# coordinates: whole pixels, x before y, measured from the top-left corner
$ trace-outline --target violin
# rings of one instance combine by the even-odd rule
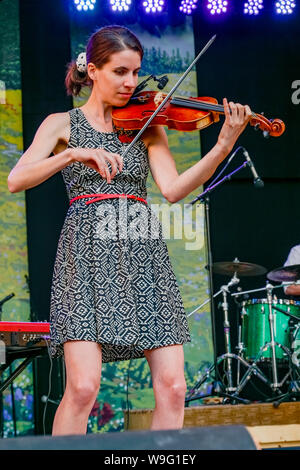
[[[170,129],[181,131],[191,131],[203,129],[220,120],[219,115],[224,114],[224,106],[219,104],[215,98],[211,97],[187,97],[175,96],[168,99],[154,118],[149,125],[161,125],[166,126]],[[127,105],[121,108],[114,108],[112,112],[112,117],[115,128],[120,131],[129,130],[133,131],[141,129],[158,107],[165,99],[167,95],[161,92],[149,91],[145,91],[136,94],[130,100]],[[282,135],[285,130],[285,123],[279,119],[272,119],[268,120],[264,115],[252,112],[252,116],[250,119],[250,125],[263,131],[265,137],[269,136],[276,137]]]

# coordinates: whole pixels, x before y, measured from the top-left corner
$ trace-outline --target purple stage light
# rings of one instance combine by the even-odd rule
[[[264,0],[249,0],[244,3],[244,14],[249,15],[258,15],[263,8],[264,8],[263,1]]]
[[[197,1],[199,0],[181,0],[181,3],[179,7],[179,10],[185,14],[190,15],[197,7]]]
[[[219,14],[223,14],[227,12],[228,4],[229,2],[226,0],[208,0],[208,2],[207,7],[212,15]]]
[[[164,0],[146,0],[142,3],[146,13],[159,13],[163,11],[164,5]]]
[[[131,5],[131,0],[110,0],[111,8],[114,12],[121,12],[128,11]]]
[[[84,11],[93,10],[96,2],[96,0],[74,0],[74,3],[78,11]]]
[[[296,2],[292,0],[277,0],[275,3],[275,9],[277,14],[284,14],[282,15],[292,14],[296,6]]]

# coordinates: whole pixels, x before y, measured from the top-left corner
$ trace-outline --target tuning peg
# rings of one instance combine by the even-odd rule
[[[264,132],[263,130],[263,135],[265,138],[269,138],[270,136],[269,132],[265,130]]]

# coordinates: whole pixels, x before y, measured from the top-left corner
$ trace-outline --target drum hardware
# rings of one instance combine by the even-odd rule
[[[246,347],[243,341],[242,334],[242,326],[243,325],[239,324],[238,333],[238,345],[236,348],[238,352],[238,356],[243,360],[238,360],[237,375],[237,386],[235,394],[233,396],[240,393],[250,379],[253,374],[258,378],[265,384],[269,386],[272,391],[272,385],[270,381],[260,369],[257,365],[257,361],[252,361],[252,364],[248,363],[245,358]],[[236,304],[241,304],[238,309],[242,311],[242,316],[247,314],[244,303],[237,300],[240,295],[243,295],[243,297],[250,297],[247,295],[245,295],[245,292],[240,291],[237,293],[231,295],[235,297]],[[240,373],[240,365],[243,364],[248,368],[241,380]]]
[[[207,398],[213,396],[218,396],[227,399],[228,402],[234,403],[239,402],[245,404],[250,404],[251,401],[238,396],[238,393],[235,388],[235,393],[234,395],[226,391],[227,390],[222,382],[213,378],[213,373],[216,372],[216,368],[224,361],[230,359],[236,359],[242,362],[247,368],[251,366],[242,358],[234,354],[227,353],[218,357],[215,364],[212,365],[200,378],[196,384],[188,393],[185,400],[185,404],[188,406],[190,401]],[[208,380],[212,380],[212,388],[211,392],[207,395],[195,395],[195,393]]]
[[[222,381],[214,380],[212,393],[233,401],[234,402],[249,403],[251,402],[238,396],[237,388],[233,386],[232,367],[232,360],[234,359],[242,363],[245,367],[250,368],[250,364],[242,357],[231,352],[230,329],[230,325],[228,313],[228,302],[227,297],[230,293],[229,288],[235,286],[240,282],[236,272],[239,271],[246,276],[246,272],[250,273],[254,273],[253,266],[257,272],[257,266],[246,263],[240,263],[236,258],[233,263],[226,263],[226,266],[221,266],[221,263],[212,264],[213,271],[215,268],[219,271],[225,269],[226,273],[230,272],[233,276],[227,285],[223,285],[217,293],[212,296],[214,298],[221,294],[222,294],[222,299],[221,306],[223,310],[224,322],[225,353],[217,358],[215,362],[200,379],[187,395],[186,400],[186,404],[193,400],[206,398],[206,396],[200,395],[194,396],[195,392],[209,379],[211,378],[213,372],[217,373],[217,367],[225,360],[226,368],[227,386],[224,385]],[[209,299],[187,316],[189,316],[206,304],[211,300]],[[232,271],[233,267],[238,271]],[[260,371],[257,370],[257,374],[260,375]],[[235,391],[234,395],[231,394]]]
[[[245,350],[245,346],[243,342],[242,341],[242,327],[243,326],[239,325],[238,330],[238,345],[236,348],[238,355],[239,356],[243,358],[244,356]],[[237,368],[237,384],[241,383],[240,382],[240,361],[238,361]]]
[[[271,347],[272,347],[272,342],[269,342],[260,348],[258,355],[252,363],[253,367],[253,371],[257,376],[257,373],[258,369],[262,374],[262,371],[257,367],[257,363],[263,362],[261,360],[261,355],[265,352]],[[269,385],[271,389],[277,393],[281,393],[280,389],[284,384],[288,378],[291,374],[291,373],[290,369],[287,374],[285,376],[279,384],[277,380],[277,385],[278,386],[274,387],[274,383],[271,383],[266,377],[263,373],[262,375],[266,378],[259,377],[265,382],[265,384]],[[284,350],[285,354],[289,357],[290,361],[292,358],[291,354],[288,348],[287,348],[283,345],[279,343],[275,342],[275,345],[279,347]],[[248,373],[247,373],[245,378],[248,380],[251,376],[247,377]],[[240,385],[241,387],[242,381],[242,380],[241,380]],[[272,348],[270,352],[273,352]],[[273,360],[271,364],[273,366]],[[247,371],[251,373],[251,370]],[[270,399],[273,400],[274,398]],[[274,378],[274,373],[273,376]]]
[[[271,339],[271,342],[266,345],[266,348],[271,347],[272,353],[272,362],[273,382],[272,387],[276,390],[274,391],[279,390],[278,375],[276,359],[276,354],[275,345],[278,343],[275,343],[274,326],[274,316],[272,306],[273,297],[272,296],[273,289],[273,285],[268,282],[267,281],[266,289],[267,293],[267,297],[269,312],[269,323]]]
[[[248,369],[242,378],[239,382],[236,389],[235,394],[232,394],[234,398],[236,394],[238,395],[243,389],[246,385],[250,379],[252,375],[254,375],[260,379],[265,385],[269,386],[272,391],[273,391],[273,385],[271,382],[260,369],[255,361],[251,364],[249,364],[245,361],[248,366]]]
[[[250,378],[252,374],[257,372],[257,363],[262,362],[262,357],[267,350],[271,349],[271,363],[273,380],[272,384],[266,377],[265,383],[270,386],[275,393],[281,393],[281,388],[287,379],[292,374],[292,370],[289,371],[280,383],[278,381],[278,376],[276,350],[276,346],[282,350],[284,355],[288,357],[291,363],[292,359],[292,354],[289,348],[279,342],[275,342],[275,320],[273,311],[276,310],[288,317],[294,321],[299,322],[300,318],[281,308],[276,305],[277,300],[272,294],[273,289],[284,287],[282,285],[274,286],[267,281],[266,287],[261,289],[257,289],[249,291],[240,292],[231,294],[234,297],[263,290],[267,291],[267,301],[261,301],[266,303],[268,311],[268,320],[270,336],[270,341],[261,346],[256,357],[254,359],[253,364],[253,368],[248,369],[244,376],[238,384],[237,391],[239,393]],[[286,281],[286,269],[284,269],[284,274],[282,274],[281,270],[276,270],[276,279],[281,279],[283,276]],[[285,282],[285,285],[290,285],[295,283],[295,280],[291,282]],[[242,315],[248,314],[245,311],[245,306],[243,306]],[[290,386],[291,387],[295,388],[295,384],[292,379]],[[240,349],[245,345],[240,339]],[[282,399],[283,401],[287,395],[285,394]],[[278,397],[276,397],[276,401],[278,404]],[[267,401],[272,401],[275,399],[273,398]],[[263,380],[263,376],[259,377]],[[243,347],[245,351],[247,348]]]
[[[291,315],[289,322],[291,339],[291,352],[290,371],[291,379],[287,393],[277,397],[276,401],[273,401],[273,406],[277,409],[282,402],[300,399],[300,362],[299,358],[300,354],[300,318]]]
[[[225,354],[220,357],[223,361],[225,358],[227,365],[227,373],[226,373],[228,381],[228,387],[226,388],[226,392],[233,392],[237,389],[233,387],[232,368],[232,358],[239,360],[239,356],[231,353],[230,328],[227,295],[229,293],[229,287],[236,285],[240,282],[239,278],[236,275],[236,271],[228,284],[221,287],[223,298],[223,302],[220,306],[223,308],[224,320],[223,324],[224,328],[225,348]],[[217,360],[218,365],[221,361]]]
[[[266,352],[270,347],[271,349],[272,373],[273,377],[273,383],[270,383],[268,379],[264,380],[266,384],[269,384],[272,389],[276,392],[281,393],[280,388],[281,384],[278,383],[278,375],[276,359],[276,352],[275,347],[277,346],[285,349],[285,352],[289,352],[281,344],[275,342],[274,327],[274,316],[273,312],[272,307],[273,300],[272,293],[274,286],[267,282],[266,287],[261,289],[256,289],[254,290],[241,292],[232,294],[233,297],[263,290],[267,291],[268,320],[269,325],[269,329],[271,341],[264,344],[260,349],[256,358],[253,363],[256,367],[252,367],[245,373],[244,377],[241,381],[237,390],[240,391],[245,384],[247,380],[249,380],[252,373],[257,373],[257,362],[259,362],[263,352]]]
[[[254,289],[255,290],[240,291],[236,293],[232,293],[231,295],[232,297],[236,297],[247,294],[252,293],[254,293],[262,291],[266,291],[266,287],[262,287],[264,288]],[[281,288],[284,286],[280,285],[278,286],[273,286],[273,289]],[[290,285],[295,283],[291,282],[289,283],[285,283],[285,285]]]
[[[299,309],[300,303],[286,300],[278,300],[272,290],[295,284],[300,276],[300,265],[291,266],[277,269],[267,275],[267,279],[284,282],[284,285],[275,286],[268,282],[264,288],[242,291],[240,287],[238,292],[230,293],[229,288],[239,283],[238,276],[254,276],[262,274],[267,271],[262,266],[239,262],[237,258],[232,262],[211,264],[211,270],[219,274],[228,275],[234,275],[227,285],[222,286],[220,290],[196,309],[190,315],[200,309],[214,298],[221,294],[223,298],[219,305],[223,308],[224,320],[224,332],[226,353],[215,359],[215,364],[210,367],[187,396],[186,402],[214,395],[225,397],[232,403],[241,402],[250,404],[250,400],[243,399],[239,395],[253,375],[267,385],[276,396],[266,400],[277,406],[283,401],[300,398],[300,362],[298,358],[297,345],[300,352],[300,318],[290,312],[292,308]],[[237,354],[232,354],[230,340],[230,327],[228,313],[228,303],[227,298],[229,293],[234,299],[260,291],[267,291],[267,300],[258,299],[257,303],[266,303],[260,306],[259,316],[266,322],[267,327],[263,324],[262,333],[271,336],[260,343],[254,354],[250,354],[248,350],[249,346],[243,339],[243,327],[239,324]],[[192,396],[211,377],[213,373],[218,374],[218,367],[223,361],[226,365],[227,385],[221,381],[215,380],[212,385],[212,393],[205,396]],[[292,366],[283,379],[279,383],[277,361],[281,360],[280,355],[284,362],[287,358]],[[271,381],[257,365],[265,361],[271,365],[272,380]],[[236,387],[233,386],[232,367],[232,360],[237,360],[237,370]],[[290,328],[283,322],[283,315],[289,317],[289,321],[297,322],[292,333]],[[281,389],[290,376],[289,392],[282,394]],[[247,315],[247,307],[242,301],[242,315],[250,317],[254,315]],[[242,364],[247,370],[241,378],[240,374],[240,368]],[[293,341],[287,341],[286,333],[292,334]],[[276,342],[276,335],[283,336]],[[288,303],[287,311],[280,307],[285,307]],[[295,346],[289,348],[290,343]],[[277,313],[284,314],[279,317]],[[254,330],[254,338],[257,332]],[[276,354],[276,348],[280,349]],[[253,299],[246,302],[253,302]]]
[[[226,287],[226,284],[220,288],[223,296],[223,302],[222,306],[224,314],[224,323],[225,351],[225,355],[221,356],[223,361],[226,357],[228,386],[225,392],[233,392],[237,389],[233,386],[232,371],[232,359],[233,357],[238,360],[238,369],[237,378],[239,381],[240,367],[240,355],[232,355],[231,351],[230,334],[230,326],[228,314],[228,306],[227,295],[229,292],[229,287],[238,284],[240,281],[237,275],[242,276],[255,276],[264,274],[267,270],[262,266],[246,262],[240,262],[238,258],[236,257],[233,262],[218,262],[213,264],[212,267],[213,272],[224,275],[234,275]],[[243,351],[243,346],[240,342],[240,351]]]

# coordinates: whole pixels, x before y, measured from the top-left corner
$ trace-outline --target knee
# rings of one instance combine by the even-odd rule
[[[81,381],[74,383],[68,387],[68,384],[67,387],[66,392],[68,392],[69,399],[72,401],[73,405],[79,408],[89,407],[93,405],[95,401],[100,387],[100,383],[96,381],[86,379]]]
[[[185,399],[187,388],[185,380],[184,379],[180,381],[179,380],[174,382],[171,386],[170,391],[170,398],[173,399],[174,402],[177,402],[182,403]]]
[[[157,397],[163,397],[167,398],[168,402],[174,405],[182,405],[185,399],[187,388],[186,382],[184,378],[172,377],[165,377],[156,388],[156,393]]]

